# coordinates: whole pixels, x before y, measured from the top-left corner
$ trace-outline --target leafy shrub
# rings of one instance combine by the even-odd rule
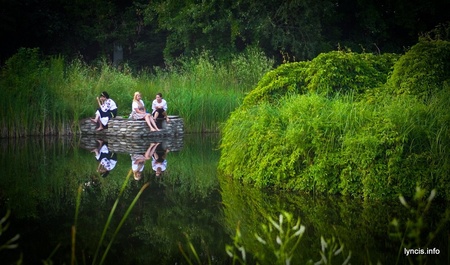
[[[306,85],[307,69],[309,66],[309,62],[296,62],[284,64],[264,75],[258,83],[257,87],[250,92],[244,99],[243,106],[251,106],[263,102],[276,102],[279,98],[288,93],[297,93],[301,94],[306,92]]]
[[[311,61],[305,62],[297,62],[284,64],[272,71],[266,74],[261,80],[256,88],[250,92],[244,100],[244,106],[249,106],[263,102],[276,102],[281,97],[289,93],[302,94],[312,92],[330,96],[341,93],[346,93],[359,94],[364,92],[368,89],[380,86],[385,83],[393,65],[399,56],[394,54],[375,55],[367,53],[360,54],[351,52],[337,51],[321,54]]]
[[[428,95],[427,101],[416,95],[401,94],[394,96],[371,89],[370,84],[380,87],[396,57],[392,54],[378,61],[371,56],[334,53],[322,55],[310,62],[286,64],[267,74],[258,85],[244,100],[242,107],[233,112],[223,128],[222,151],[218,169],[223,173],[259,187],[272,187],[299,191],[346,194],[359,197],[381,199],[392,198],[401,193],[409,197],[417,184],[425,188],[436,187],[442,196],[449,197],[450,155],[450,117],[448,109],[450,102],[450,92],[446,82],[436,83],[436,89]],[[364,61],[368,58],[377,62],[368,65],[361,77],[349,68],[341,68],[345,65],[351,65],[354,58]],[[316,74],[304,79],[304,75],[309,72]],[[310,66],[322,63],[323,69]],[[427,80],[436,80],[432,76]],[[377,73],[376,69],[383,69]]]
[[[415,45],[398,60],[394,66],[393,72],[388,81],[388,85],[393,89],[394,94],[411,94],[416,95],[423,99],[430,97],[433,92],[442,89],[444,82],[450,82],[450,41],[437,40],[435,41],[426,41],[422,40]]]
[[[326,53],[321,54],[311,61],[311,65],[308,70],[307,76],[308,90],[322,94],[331,96],[337,93],[352,93],[356,94],[363,93],[367,89],[378,87],[385,83],[388,75],[394,63],[398,58],[398,55],[392,54],[375,55],[368,53],[358,53],[338,51]]]

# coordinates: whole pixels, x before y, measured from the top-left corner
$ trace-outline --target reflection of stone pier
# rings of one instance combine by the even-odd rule
[[[83,136],[80,140],[80,146],[85,149],[92,150],[98,147],[98,142],[95,140],[100,139],[108,143],[108,149],[112,152],[118,153],[135,154],[143,154],[149,148],[150,144],[156,142],[161,143],[162,147],[171,151],[180,151],[183,146],[183,138],[181,137],[173,138],[175,137],[167,137],[157,138],[153,137],[147,138],[138,138],[134,137],[126,138],[107,136],[99,137],[101,136]]]
[[[81,121],[80,126],[81,134],[84,135],[108,136],[132,138],[142,138],[147,137],[156,138],[175,137],[179,137],[183,135],[184,127],[183,119],[177,116],[169,116],[171,122],[167,123],[166,120],[158,121],[161,131],[157,132],[151,132],[148,126],[144,120],[134,120],[120,117],[111,119],[108,124],[108,128],[101,131],[96,131],[96,124],[92,123],[89,118]]]

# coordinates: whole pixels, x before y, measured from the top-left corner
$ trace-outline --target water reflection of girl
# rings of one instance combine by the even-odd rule
[[[142,173],[144,169],[145,162],[150,159],[151,159],[156,148],[159,143],[151,143],[145,154],[130,154],[132,162],[132,166],[133,175],[135,180],[140,180],[142,177]]]
[[[99,163],[97,170],[101,175],[102,177],[106,177],[115,166],[116,166],[117,162],[117,154],[115,153],[110,152],[108,148],[107,143],[102,140],[97,140],[99,146],[91,151],[95,153],[96,160],[100,162]]]
[[[166,158],[167,154],[169,151],[169,149],[164,149],[159,143],[152,157],[152,167],[155,172],[157,177],[161,176],[162,173],[166,170],[167,166],[167,162]]]

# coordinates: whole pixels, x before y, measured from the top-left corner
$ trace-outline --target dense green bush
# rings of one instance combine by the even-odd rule
[[[244,99],[243,107],[255,105],[261,102],[276,102],[279,98],[288,93],[306,93],[306,84],[307,70],[310,63],[308,62],[297,62],[293,63],[284,64],[264,75],[258,83],[257,87],[250,92]]]
[[[368,53],[359,53],[338,51],[326,53],[321,54],[312,60],[308,70],[306,79],[307,83],[308,91],[313,91],[322,94],[330,96],[337,94],[348,93],[354,93],[358,94],[363,93],[368,89],[375,88],[384,84],[389,73],[393,65],[397,60],[399,56],[395,54],[384,54],[376,55]]]
[[[380,86],[385,83],[393,65],[400,56],[393,54],[374,55],[367,53],[360,54],[352,52],[338,51],[322,53],[311,61],[303,62],[297,62],[284,64],[264,76],[258,84],[256,88],[250,92],[248,96],[244,99],[244,106],[251,106],[260,102],[274,102],[284,95],[289,93],[302,94],[309,92],[313,92],[329,96],[348,93],[359,94],[365,92],[365,90]]]
[[[450,41],[435,40],[429,41],[422,40],[414,46],[398,60],[390,77],[388,83],[396,94],[412,94],[425,99],[437,90],[441,90],[445,82],[450,82]]]
[[[271,187],[301,191],[351,195],[377,199],[392,198],[401,193],[409,196],[417,184],[429,190],[436,187],[441,195],[449,198],[450,148],[449,114],[450,96],[448,84],[440,82],[434,85],[439,88],[430,93],[427,101],[422,101],[420,91],[417,95],[384,93],[392,86],[382,87],[396,58],[393,54],[374,60],[365,68],[367,73],[356,74],[348,68],[340,69],[345,65],[351,65],[346,55],[331,52],[331,55],[322,55],[308,63],[296,63],[282,66],[266,75],[255,89],[244,100],[243,106],[232,113],[224,127],[221,145],[222,152],[219,168],[222,173],[260,187]],[[364,62],[366,56],[352,55]],[[335,69],[334,74],[322,69]],[[404,64],[395,64],[396,69]],[[315,65],[312,69],[308,64]]]

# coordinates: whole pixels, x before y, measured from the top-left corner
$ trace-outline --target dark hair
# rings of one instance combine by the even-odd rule
[[[162,93],[158,93],[155,95],[159,95],[162,99],[163,98]]]
[[[105,178],[109,175],[110,171],[106,171],[100,175],[103,176],[101,177]]]
[[[103,91],[100,95],[100,96],[104,96],[105,98],[109,99],[109,94],[105,91]]]

